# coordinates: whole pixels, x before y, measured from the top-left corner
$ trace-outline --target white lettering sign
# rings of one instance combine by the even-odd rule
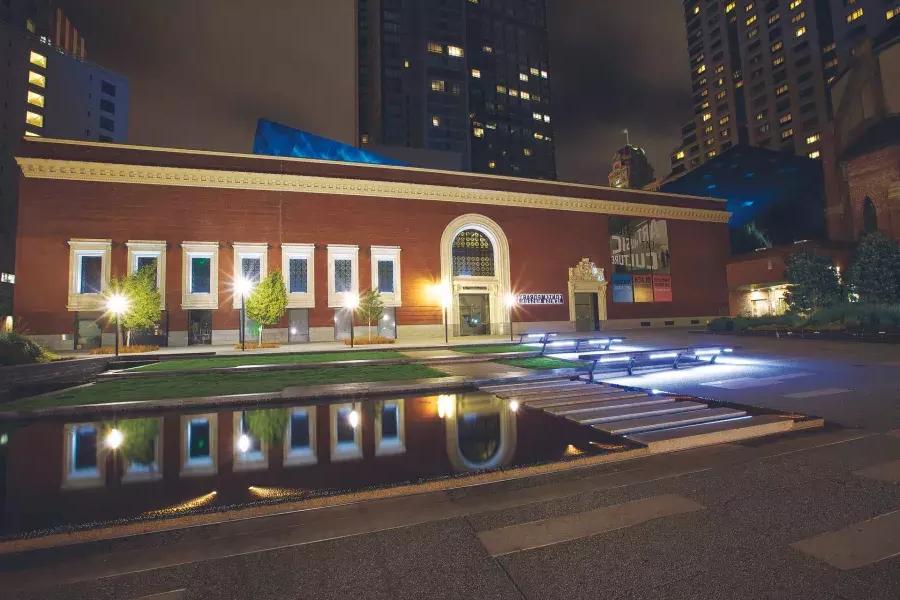
[[[534,293],[530,294],[519,294],[517,297],[517,303],[521,305],[560,305],[564,304],[563,298],[563,294],[543,293]]]

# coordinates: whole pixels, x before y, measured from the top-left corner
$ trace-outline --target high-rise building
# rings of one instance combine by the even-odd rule
[[[896,0],[829,0],[833,26],[835,47],[834,52],[837,63],[838,70],[842,72],[848,68],[856,48],[864,38],[877,39],[884,38],[887,31],[892,29],[895,34],[900,32],[900,3]]]
[[[654,181],[654,170],[647,157],[644,149],[628,144],[616,151],[612,162],[608,180],[611,187],[634,189],[642,189]]]
[[[546,0],[359,0],[359,110],[360,143],[390,154],[392,146],[456,154],[464,170],[545,179],[556,179],[555,156],[551,118]]]
[[[826,87],[828,75],[826,68],[834,69],[835,64],[827,65],[834,50],[831,16],[827,0],[684,0],[695,116],[682,128],[683,142],[671,157],[673,176],[688,171],[737,144],[789,151],[813,158],[820,157],[821,128],[828,122],[830,111]]]
[[[0,315],[9,314],[11,309],[11,287],[15,279],[14,266],[18,170],[13,159],[16,148],[24,136],[119,142],[126,140],[128,124],[128,82],[122,76],[87,62],[85,41],[60,10],[47,0],[5,0],[0,3],[0,46],[6,51],[0,69],[0,148]]]

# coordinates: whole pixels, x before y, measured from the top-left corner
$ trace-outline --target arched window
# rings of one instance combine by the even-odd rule
[[[458,440],[460,452],[465,459],[476,465],[480,465],[486,463],[495,457],[500,447],[501,437],[501,428],[499,411],[490,414],[468,413],[458,415]]]
[[[494,250],[491,241],[481,232],[470,228],[459,233],[453,241],[452,250],[452,268],[453,276],[495,276],[494,257]]]
[[[863,225],[864,233],[867,234],[872,233],[878,230],[877,215],[875,206],[871,198],[866,197],[864,202],[863,211]]]

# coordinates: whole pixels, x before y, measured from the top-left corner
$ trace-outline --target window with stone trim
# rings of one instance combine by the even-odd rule
[[[491,277],[495,275],[494,254],[493,245],[486,235],[477,230],[469,229],[459,233],[454,240],[452,247],[452,268],[454,276],[487,276]]]

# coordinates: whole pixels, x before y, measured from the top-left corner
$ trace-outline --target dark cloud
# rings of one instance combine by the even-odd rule
[[[658,175],[669,173],[669,153],[680,143],[680,125],[691,116],[691,107],[687,53],[681,3],[672,1],[646,0],[613,1],[553,0],[551,6],[551,42],[558,171],[561,179],[606,184],[612,154],[626,142],[622,129],[628,128],[633,143],[646,149]]]
[[[356,131],[354,0],[59,0],[87,39],[89,59],[129,76],[131,92],[130,142],[141,144],[249,152],[257,117],[264,116],[351,143]],[[658,174],[668,173],[668,154],[678,144],[680,126],[691,114],[689,79],[681,3],[673,0],[551,0],[551,76],[554,88],[554,118],[560,179],[605,184],[613,152],[624,143],[623,128],[630,129],[632,142],[646,147]]]

